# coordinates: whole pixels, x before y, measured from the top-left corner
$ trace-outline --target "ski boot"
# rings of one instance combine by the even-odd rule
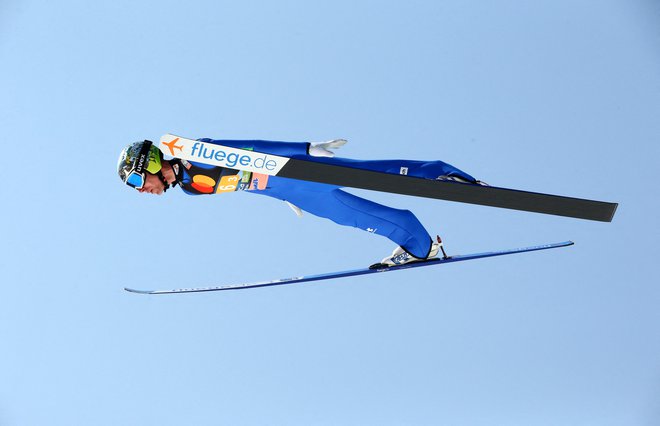
[[[444,256],[442,257],[447,258],[443,248],[443,243],[439,236],[436,237],[437,242],[432,242],[431,248],[429,254],[426,258],[418,258],[407,252],[406,250],[399,246],[393,251],[391,255],[385,258],[378,263],[371,266],[371,269],[383,267],[400,266],[409,263],[427,261],[436,258],[441,248]]]

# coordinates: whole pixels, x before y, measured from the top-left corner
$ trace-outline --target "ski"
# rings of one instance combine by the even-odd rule
[[[288,178],[377,191],[517,210],[606,222],[611,222],[619,204],[615,203],[504,188],[425,179],[404,175],[397,175],[318,162],[283,157],[206,143],[168,134],[161,138],[160,147],[163,152],[184,160],[204,163],[217,166]]]
[[[129,292],[143,294],[159,294],[192,293],[244,289],[301,283],[305,282],[326,280],[354,276],[372,274],[437,265],[483,258],[514,254],[535,251],[564,247],[575,244],[571,241],[563,242],[521,248],[463,255],[447,256],[440,258],[436,258],[423,261],[388,267],[378,264],[365,268],[303,276],[279,279],[267,281],[207,287],[172,289],[174,290],[140,290],[129,288],[123,288]]]
[[[463,183],[424,179],[410,176],[396,175],[360,169],[344,167],[295,159],[291,159],[276,176],[327,183],[336,185],[450,201],[501,208],[605,222],[611,222],[619,204],[614,203],[512,189]]]

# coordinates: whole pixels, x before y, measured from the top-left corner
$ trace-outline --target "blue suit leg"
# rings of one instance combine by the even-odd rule
[[[411,211],[392,208],[356,196],[339,189],[335,189],[331,193],[336,202],[344,206],[342,210],[342,215],[337,215],[340,220],[345,213],[353,217],[353,226],[388,238],[417,258],[426,258],[430,251],[432,241],[428,232],[417,218]],[[336,218],[332,218],[335,222],[344,224],[348,223],[340,222]]]
[[[252,193],[265,195],[289,202],[314,215],[329,219],[338,224],[357,228],[386,237],[400,246],[416,257],[423,258],[427,257],[431,246],[431,238],[428,232],[412,212],[384,206],[348,193],[336,187],[329,185],[271,177],[269,181],[269,189]]]

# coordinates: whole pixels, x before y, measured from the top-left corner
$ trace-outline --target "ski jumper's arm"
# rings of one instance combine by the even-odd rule
[[[277,141],[255,140],[215,140],[208,138],[197,139],[202,142],[240,149],[252,150],[263,153],[288,157],[303,156],[307,156],[309,152],[310,142],[291,142]]]

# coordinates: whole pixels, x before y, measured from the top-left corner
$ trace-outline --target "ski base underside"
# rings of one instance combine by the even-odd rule
[[[611,222],[618,206],[617,203],[607,202],[503,188],[437,180],[432,180],[321,163],[295,159],[291,159],[276,176],[326,183],[336,185],[415,196],[524,211],[606,222]]]
[[[438,258],[397,266],[385,267],[365,268],[296,277],[259,282],[208,287],[192,288],[185,288],[169,290],[139,290],[128,288],[124,289],[129,292],[143,294],[160,294],[191,293],[245,289],[307,282],[386,272],[430,266],[462,261],[513,254],[535,251],[557,248],[573,245],[573,241],[566,241],[564,242],[556,243],[513,249],[464,255],[457,255],[444,258]]]

